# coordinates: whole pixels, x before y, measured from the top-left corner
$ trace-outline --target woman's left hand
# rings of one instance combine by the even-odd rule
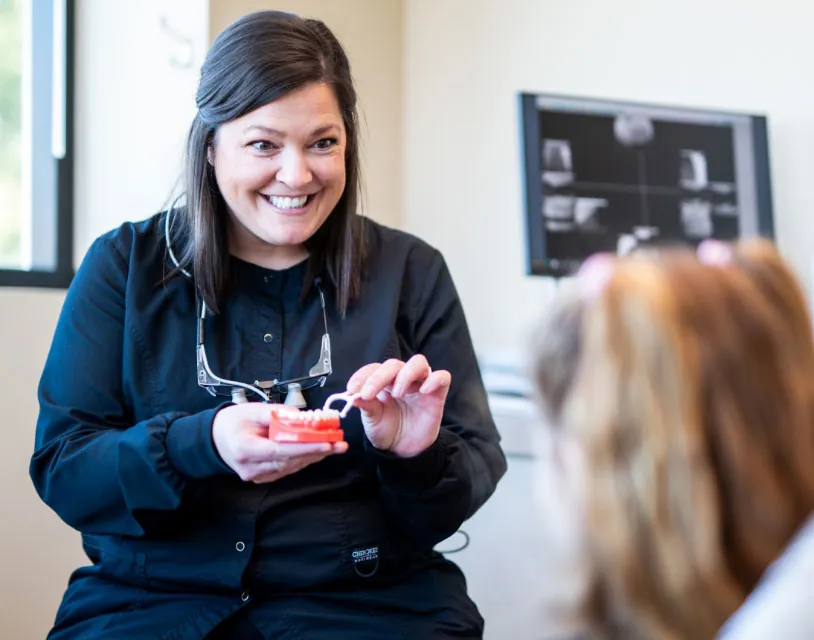
[[[418,455],[432,445],[438,437],[444,407],[451,381],[450,372],[442,370],[432,371],[424,355],[416,355],[405,362],[393,358],[381,364],[375,363],[364,366],[351,377],[347,385],[348,392],[359,394],[354,403],[361,411],[363,425],[368,438],[375,448],[406,458]]]

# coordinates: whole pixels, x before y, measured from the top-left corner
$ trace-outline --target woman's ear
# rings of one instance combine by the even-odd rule
[[[211,144],[207,146],[207,160],[210,165],[214,167],[214,148],[212,144]]]

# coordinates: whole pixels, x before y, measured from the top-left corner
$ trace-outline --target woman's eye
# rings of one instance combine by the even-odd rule
[[[337,138],[324,138],[317,141],[313,146],[321,150],[326,150],[331,148],[337,144]]]
[[[256,141],[249,144],[254,149],[261,152],[267,152],[273,150],[273,145],[267,141]]]

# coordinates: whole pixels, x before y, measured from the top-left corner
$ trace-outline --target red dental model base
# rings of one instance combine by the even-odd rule
[[[301,411],[292,407],[284,407],[273,411],[269,427],[269,438],[277,442],[314,443],[335,443],[344,441],[344,433],[340,425],[340,412],[332,410]]]

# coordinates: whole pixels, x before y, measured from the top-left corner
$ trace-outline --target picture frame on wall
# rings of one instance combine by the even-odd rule
[[[568,276],[590,255],[601,251],[623,255],[643,246],[694,245],[707,238],[734,240],[749,236],[775,237],[769,159],[767,118],[763,115],[573,97],[541,93],[519,93],[526,209],[527,271],[530,275]]]

